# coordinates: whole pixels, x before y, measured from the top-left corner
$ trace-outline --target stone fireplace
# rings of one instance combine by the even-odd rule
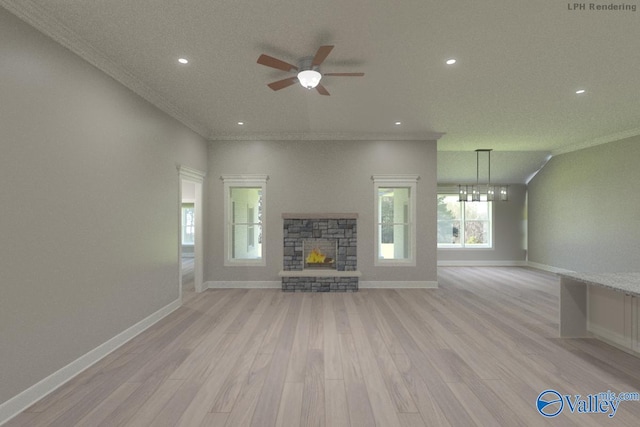
[[[357,269],[357,214],[341,213],[343,214],[283,214],[283,269],[280,273],[283,291],[333,292],[338,291],[344,292],[357,290],[360,273]]]

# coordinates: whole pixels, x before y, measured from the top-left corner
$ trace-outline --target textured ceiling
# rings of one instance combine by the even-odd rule
[[[83,56],[210,139],[427,139],[444,133],[438,144],[439,152],[460,151],[475,161],[473,150],[484,147],[511,154],[510,164],[529,170],[503,178],[520,183],[520,175],[530,175],[548,155],[640,133],[640,56],[638,52],[640,36],[640,11],[569,11],[569,3],[556,0],[518,1],[508,0],[464,1],[407,0],[391,2],[367,0],[344,1],[272,0],[251,1],[171,0],[0,0],[0,4]],[[322,82],[332,96],[323,96],[295,85],[274,93],[265,84],[289,76],[285,73],[255,63],[261,52],[294,63],[326,43],[336,46],[321,68],[325,72],[366,72],[363,78],[325,77]],[[460,161],[452,161],[445,169],[439,161],[439,180],[461,180]],[[176,62],[181,55],[191,60],[185,67]],[[451,56],[459,61],[451,67],[444,64]],[[581,96],[574,92],[582,87],[587,91]]]

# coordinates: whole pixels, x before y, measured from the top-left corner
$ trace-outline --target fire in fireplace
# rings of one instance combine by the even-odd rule
[[[337,241],[334,239],[308,239],[303,241],[304,269],[310,268],[312,269],[317,268],[336,269],[336,263],[335,263],[337,248]]]

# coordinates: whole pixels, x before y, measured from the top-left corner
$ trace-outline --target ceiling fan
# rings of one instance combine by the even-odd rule
[[[330,45],[325,46],[321,46],[313,57],[306,57],[301,59],[297,66],[291,64],[273,57],[263,54],[258,58],[257,63],[288,72],[295,71],[297,75],[267,84],[271,89],[275,91],[283,89],[292,85],[298,82],[304,87],[308,89],[316,89],[319,94],[327,96],[330,95],[324,86],[319,83],[323,76],[336,76],[359,77],[364,76],[364,73],[321,73],[320,66],[335,46]]]

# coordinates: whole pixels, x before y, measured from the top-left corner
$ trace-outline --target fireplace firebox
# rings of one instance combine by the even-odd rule
[[[303,242],[303,249],[304,269],[336,269],[337,245],[337,239],[305,239]]]

